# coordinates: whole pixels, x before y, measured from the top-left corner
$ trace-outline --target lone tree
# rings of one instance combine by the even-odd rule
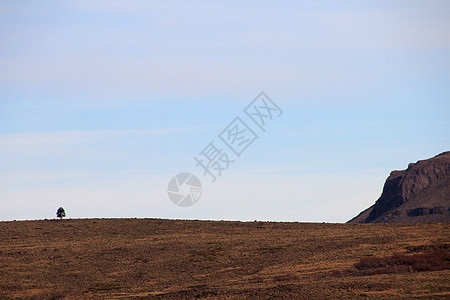
[[[56,213],[56,216],[61,219],[65,217],[66,215],[64,208],[60,207],[60,209],[59,207]]]

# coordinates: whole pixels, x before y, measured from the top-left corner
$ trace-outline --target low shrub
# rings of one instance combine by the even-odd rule
[[[401,253],[397,253],[391,256],[385,257],[367,257],[361,258],[359,262],[353,266],[361,273],[365,275],[385,274],[392,273],[418,272],[443,270],[450,269],[450,252],[448,249],[437,247],[433,247],[427,252],[410,255]]]

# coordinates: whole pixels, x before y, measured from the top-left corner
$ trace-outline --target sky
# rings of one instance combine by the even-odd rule
[[[148,1],[4,1],[0,1],[0,220],[53,219],[59,206],[64,207],[68,218],[145,218],[322,222],[345,222],[374,203],[381,194],[384,182],[392,170],[406,169],[409,163],[428,158],[450,149],[450,1]],[[169,182],[176,174],[193,173],[202,183],[202,195],[195,205],[181,208],[170,201],[167,190]],[[258,137],[238,158],[219,137],[238,116]],[[234,162],[214,182],[195,161],[211,142]],[[264,132],[243,111],[263,91],[283,112],[267,119]]]

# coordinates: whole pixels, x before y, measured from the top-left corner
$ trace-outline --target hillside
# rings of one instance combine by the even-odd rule
[[[145,219],[99,219],[71,220],[58,220],[0,222],[0,299],[116,299],[120,298],[149,299],[325,299],[333,298],[348,299],[444,299],[450,297],[450,241],[448,224],[311,224],[293,223],[189,221]]]
[[[385,183],[382,194],[373,206],[362,212],[356,217],[349,221],[349,223],[420,223],[443,222],[450,222],[450,152],[444,152],[430,159],[419,161],[416,163],[411,163],[406,170],[391,172]]]

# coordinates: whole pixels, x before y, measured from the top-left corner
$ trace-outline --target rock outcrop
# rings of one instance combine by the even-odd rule
[[[349,223],[418,223],[441,222],[450,222],[450,151],[440,154],[430,159],[411,163],[406,170],[391,172],[385,183],[382,194],[373,206],[362,212],[356,217],[349,221]]]

